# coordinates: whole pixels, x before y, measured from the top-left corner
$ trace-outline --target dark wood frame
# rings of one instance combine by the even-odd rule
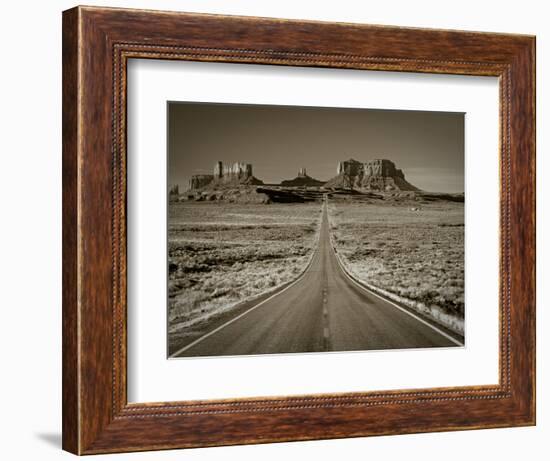
[[[527,36],[328,23],[86,7],[79,7],[63,12],[63,449],[82,454],[422,432],[531,425],[535,424],[535,37]],[[501,239],[500,262],[500,380],[499,385],[268,398],[128,404],[126,397],[126,175],[126,63],[131,58],[206,61],[495,76],[500,80]]]

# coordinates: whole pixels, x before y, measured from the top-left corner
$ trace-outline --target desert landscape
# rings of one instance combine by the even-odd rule
[[[376,199],[338,199],[330,201],[329,212],[333,245],[345,266],[353,275],[374,290],[423,314],[459,333],[464,334],[464,205],[458,196],[435,198],[428,194],[392,195]]]
[[[186,190],[181,193],[178,187],[172,187],[170,193],[168,238],[169,300],[168,308],[169,352],[175,353],[246,310],[283,291],[310,271],[325,271],[328,255],[341,265],[339,277],[348,276],[376,295],[418,315],[460,340],[464,334],[464,194],[440,194],[423,192],[409,182],[391,160],[381,159],[364,163],[351,159],[337,163],[336,176],[326,182],[308,176],[305,168],[300,169],[296,177],[277,184],[266,184],[254,176],[252,165],[238,162],[231,165],[216,163],[212,176],[203,174],[192,177]],[[324,287],[313,285],[326,302],[331,275],[324,274]],[[327,351],[338,341],[336,332],[333,341],[323,340]],[[332,315],[325,311],[325,336]],[[382,341],[376,348],[386,348],[392,342]],[[341,350],[356,348],[341,341]],[[308,289],[304,288],[301,297],[307,297]]]
[[[256,199],[254,190],[247,186],[233,188],[236,203],[204,201],[191,201],[171,202],[169,209],[169,282],[168,286],[169,296],[168,316],[170,342],[178,345],[183,337],[188,338],[200,335],[213,317],[218,317],[237,307],[240,302],[253,299],[293,280],[306,268],[317,241],[321,208],[318,203],[294,204],[276,204],[238,203],[238,197],[244,201],[247,196]]]
[[[464,113],[366,108],[176,101],[168,103],[167,190],[168,205],[167,256],[167,357],[171,359],[202,357],[463,347],[465,343],[464,254]]]

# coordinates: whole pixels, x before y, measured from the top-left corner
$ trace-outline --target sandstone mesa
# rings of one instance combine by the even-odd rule
[[[377,159],[366,162],[361,162],[353,159],[337,162],[337,175],[326,182],[308,176],[305,168],[300,168],[297,176],[293,179],[281,181],[280,186],[287,187],[320,187],[330,189],[337,189],[373,191],[418,191],[419,189],[407,181],[402,170],[397,168],[391,160],[385,159]],[[264,183],[253,175],[253,166],[249,163],[237,162],[228,165],[218,160],[214,166],[212,174],[193,175],[189,182],[189,190],[194,191],[206,188],[211,189],[219,189],[225,186],[252,185],[263,185]]]

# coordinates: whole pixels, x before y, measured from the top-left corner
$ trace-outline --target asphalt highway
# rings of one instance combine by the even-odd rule
[[[412,313],[400,306],[375,294],[350,277],[341,266],[330,240],[326,201],[323,212],[318,246],[307,270],[294,283],[179,349],[172,357],[245,355],[334,351],[353,351],[457,346],[463,344],[460,339]]]

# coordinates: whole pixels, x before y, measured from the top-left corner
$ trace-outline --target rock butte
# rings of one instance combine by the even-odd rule
[[[299,169],[297,177],[293,179],[289,180],[285,180],[281,181],[281,186],[288,187],[320,187],[324,185],[324,181],[317,180],[307,175],[306,168],[301,168]]]
[[[213,174],[192,175],[189,184],[189,189],[192,190],[200,189],[207,186],[212,187],[227,185],[229,186],[242,184],[249,185],[261,185],[264,183],[253,176],[253,165],[241,162],[236,162],[230,165],[224,165],[220,160],[214,165]]]
[[[387,159],[377,159],[366,162],[361,162],[353,159],[337,162],[337,175],[326,182],[315,179],[307,175],[305,168],[300,168],[296,178],[282,181],[280,185],[284,187],[324,187],[330,189],[338,189],[376,191],[418,191],[419,189],[407,181],[402,170],[397,168],[393,162]],[[262,181],[253,176],[253,165],[248,163],[238,162],[225,166],[220,160],[214,165],[213,174],[192,175],[189,184],[189,190],[196,190],[206,188],[212,189],[223,188],[227,186],[250,185],[264,185]]]
[[[337,168],[337,175],[326,183],[324,187],[331,188],[335,188],[384,191],[418,191],[419,189],[406,181],[402,170],[396,168],[395,164],[391,161],[386,159],[376,159],[365,163],[357,161],[353,159],[339,162]]]
[[[444,193],[423,191],[406,181],[403,171],[397,168],[391,160],[381,159],[364,162],[349,159],[338,163],[335,177],[326,182],[317,180],[308,176],[305,168],[300,168],[296,178],[283,181],[279,184],[265,184],[254,176],[252,165],[238,162],[227,166],[220,162],[216,163],[213,174],[207,175],[196,175],[191,178],[188,190],[181,194],[177,185],[170,186],[169,201],[222,201],[230,203],[280,203],[319,201],[327,194],[350,198],[354,197],[360,200],[414,200],[422,203],[437,200],[464,202],[464,193]]]

